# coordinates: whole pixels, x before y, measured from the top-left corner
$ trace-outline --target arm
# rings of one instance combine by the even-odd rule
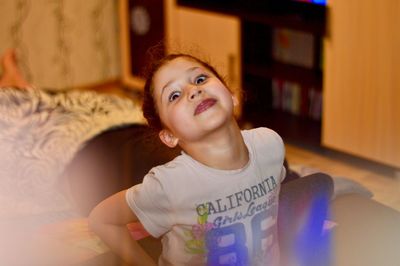
[[[109,246],[111,250],[118,254],[123,260],[133,265],[157,265],[151,258],[131,236],[126,225],[132,222],[138,221],[138,219],[126,202],[125,197],[126,189],[108,198],[103,201],[93,209],[89,216],[89,227]]]

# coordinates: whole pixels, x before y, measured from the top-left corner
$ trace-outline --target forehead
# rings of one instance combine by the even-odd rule
[[[154,76],[154,88],[161,87],[169,82],[179,78],[189,69],[196,67],[207,70],[202,64],[193,59],[185,57],[179,57],[167,63],[160,68]]]

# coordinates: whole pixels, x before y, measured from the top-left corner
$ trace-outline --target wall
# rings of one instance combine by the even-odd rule
[[[80,86],[107,81],[117,78],[120,72],[119,65],[119,47],[117,7],[118,1],[112,0],[0,0],[0,53],[11,47],[17,48],[17,55],[23,72],[29,81],[39,87],[44,87],[59,90],[74,86]]]

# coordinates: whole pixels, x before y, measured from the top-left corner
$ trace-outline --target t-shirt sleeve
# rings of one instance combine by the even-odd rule
[[[280,182],[283,182],[286,176],[286,169],[283,165],[282,168],[280,178]]]
[[[276,143],[276,150],[279,157],[280,164],[282,165],[280,175],[280,183],[281,181],[282,183],[286,176],[286,169],[283,164],[283,163],[285,156],[285,148],[284,143],[280,135],[274,131],[272,130],[270,130],[271,133]]]
[[[146,230],[154,237],[159,237],[169,231],[173,223],[172,218],[171,203],[160,181],[153,172],[151,172],[145,176],[142,183],[129,188],[126,193],[126,199],[129,206],[136,215]]]
[[[257,151],[257,155],[260,160],[261,164],[268,167],[274,167],[277,174],[276,178],[279,178],[279,182],[283,181],[286,175],[286,170],[283,164],[285,155],[285,147],[282,139],[279,134],[272,130],[264,127],[260,127],[253,130],[252,132],[254,140],[254,143],[256,143],[255,150]]]

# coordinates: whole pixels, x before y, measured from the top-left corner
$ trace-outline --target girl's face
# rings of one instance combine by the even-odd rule
[[[232,94],[221,81],[209,70],[194,60],[184,57],[179,57],[162,66],[155,75],[153,84],[154,88],[153,95],[154,99],[160,118],[166,129],[160,132],[160,136],[164,143],[171,147],[188,142],[193,142],[200,141],[203,137],[217,129],[233,118],[234,99]],[[162,133],[167,135],[163,137],[171,137],[170,142],[163,140]]]

